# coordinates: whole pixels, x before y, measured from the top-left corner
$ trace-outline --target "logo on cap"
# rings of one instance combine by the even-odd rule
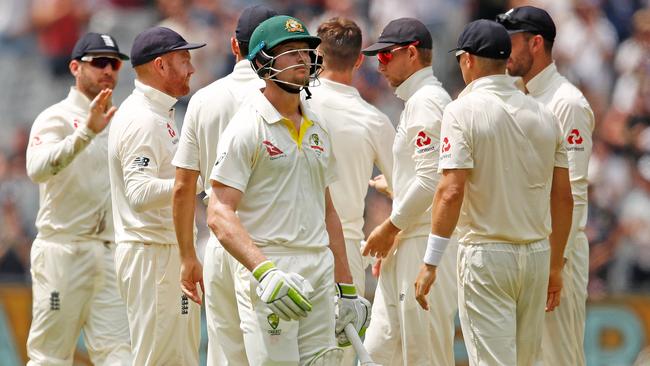
[[[294,19],[288,19],[285,24],[285,28],[287,31],[292,33],[297,32],[304,32],[304,29],[301,23]]]
[[[111,47],[116,47],[115,43],[113,41],[110,36],[106,35],[101,35],[101,37],[104,42],[106,46]]]

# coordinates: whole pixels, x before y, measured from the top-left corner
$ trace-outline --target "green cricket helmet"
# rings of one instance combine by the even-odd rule
[[[305,24],[296,18],[284,15],[278,15],[264,21],[257,27],[250,38],[249,47],[250,51],[247,58],[251,63],[253,68],[261,78],[273,80],[279,86],[286,91],[292,93],[298,93],[308,85],[301,85],[277,79],[276,76],[280,73],[291,68],[302,67],[299,63],[283,69],[274,69],[274,62],[276,58],[289,53],[301,51],[308,51],[310,58],[308,66],[310,67],[309,86],[315,86],[318,76],[322,70],[322,56],[316,51],[316,47],[321,43],[321,38],[310,35]],[[280,54],[274,54],[272,50],[281,44],[294,41],[305,41],[309,48],[303,49],[288,50]]]

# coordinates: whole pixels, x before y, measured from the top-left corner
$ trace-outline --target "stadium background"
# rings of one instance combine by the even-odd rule
[[[453,97],[464,87],[455,59],[447,54],[465,23],[478,18],[490,19],[514,6],[533,4],[547,9],[555,19],[558,29],[554,57],[561,72],[579,87],[590,101],[595,113],[594,149],[589,168],[590,187],[588,233],[591,251],[589,297],[585,344],[588,365],[650,365],[650,0],[533,0],[274,0],[265,2],[280,13],[290,14],[306,21],[313,32],[321,21],[339,14],[357,21],[364,33],[364,45],[374,41],[385,24],[392,19],[405,16],[417,17],[428,25],[434,39],[434,72]],[[25,174],[25,153],[31,123],[40,111],[65,97],[73,80],[67,69],[70,52],[78,36],[87,30],[111,33],[117,40],[122,50],[128,53],[134,36],[147,27],[159,24],[174,28],[188,40],[206,42],[209,46],[194,53],[193,61],[197,69],[192,81],[192,92],[229,72],[234,64],[229,45],[240,9],[261,1],[243,0],[0,0],[0,366],[25,364],[25,343],[31,317],[31,295],[29,269],[29,251],[36,232],[34,223],[38,207],[38,189]],[[366,99],[384,111],[396,124],[402,105],[376,70],[376,59],[367,59],[355,80],[355,85]],[[390,203],[371,190],[367,198],[366,229],[370,229],[388,215]],[[122,68],[114,101],[118,106],[133,88],[134,73],[128,63]],[[459,365],[466,364],[466,357],[459,331],[456,356]],[[189,95],[177,104],[177,124],[181,125]],[[79,365],[90,364],[81,343],[76,358]],[[207,237],[206,228],[200,224],[200,246]],[[197,222],[204,223],[203,213],[198,213]],[[205,340],[201,350],[205,358]],[[375,289],[370,278],[369,289]]]

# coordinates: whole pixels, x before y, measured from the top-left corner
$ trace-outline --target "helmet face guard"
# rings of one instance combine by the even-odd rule
[[[288,50],[277,55],[270,55],[262,49],[257,52],[255,57],[251,62],[253,68],[260,77],[265,80],[271,80],[291,87],[295,87],[299,92],[302,88],[321,85],[318,77],[322,71],[323,56],[314,48],[301,48]],[[303,85],[278,79],[277,76],[281,73],[288,70],[304,67],[309,66],[309,76]],[[303,59],[304,63],[297,63],[281,69],[275,68],[275,62],[279,57],[299,52],[306,52],[309,56],[309,60]]]

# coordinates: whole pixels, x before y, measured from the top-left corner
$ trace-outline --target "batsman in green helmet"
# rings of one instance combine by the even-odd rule
[[[251,92],[222,134],[217,149],[217,161],[210,176],[212,187],[208,212],[208,224],[221,244],[237,261],[233,270],[235,289],[247,357],[250,365],[339,365],[342,352],[336,345],[335,288],[339,289],[351,306],[338,307],[341,321],[363,324],[365,320],[355,309],[356,294],[344,285],[352,283],[340,221],[331,199],[328,186],[336,179],[335,161],[329,134],[320,121],[301,100],[300,92],[313,84],[322,66],[316,48],[321,40],[309,34],[305,25],[298,19],[287,16],[275,16],[264,21],[254,31],[250,40],[248,58],[257,74],[265,81],[265,88]]]

